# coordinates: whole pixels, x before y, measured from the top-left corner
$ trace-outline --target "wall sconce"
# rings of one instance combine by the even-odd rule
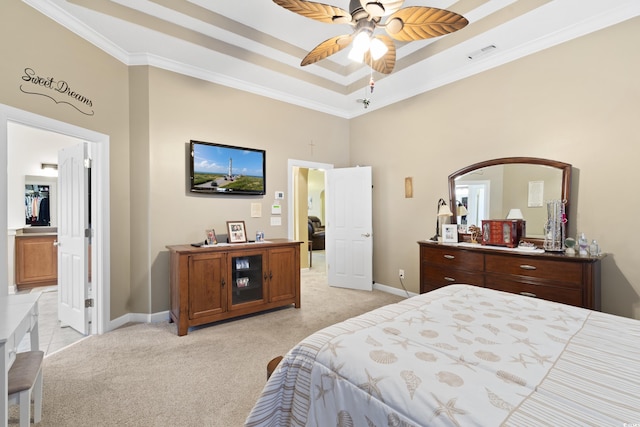
[[[44,170],[56,170],[57,172],[58,166],[57,164],[47,163],[41,163],[41,169]]]
[[[429,240],[435,241],[439,241],[441,237],[441,225],[445,223],[445,220],[449,217],[453,216],[453,214],[447,205],[444,199],[440,198],[438,202],[437,211],[436,234]]]
[[[515,209],[510,209],[510,210],[506,218],[507,219],[524,219],[523,215],[520,209],[514,208]]]

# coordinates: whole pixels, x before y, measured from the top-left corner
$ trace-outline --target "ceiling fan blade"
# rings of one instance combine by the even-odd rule
[[[369,50],[365,53],[364,60],[366,64],[371,66],[376,71],[385,74],[390,74],[394,68],[396,60],[396,48],[394,42],[390,37],[383,35],[378,35],[374,37],[383,42],[386,46],[388,50],[382,57],[373,61]]]
[[[441,9],[429,7],[415,6],[401,9],[391,15],[384,25],[387,32],[390,36],[397,40],[406,42],[436,37],[454,32],[464,27],[468,24],[468,20],[457,13]]]
[[[329,56],[334,54],[347,47],[352,42],[352,35],[340,35],[327,40],[321,43],[308,53],[301,63],[301,66],[312,64],[328,57]]]
[[[383,16],[387,16],[395,12],[401,8],[405,0],[360,0],[360,3],[363,9],[368,13],[370,17],[374,18],[378,18]]]
[[[320,3],[302,0],[272,0],[278,5],[286,9],[303,16],[309,18],[326,23],[350,23],[352,18],[349,12],[343,9],[333,6]]]

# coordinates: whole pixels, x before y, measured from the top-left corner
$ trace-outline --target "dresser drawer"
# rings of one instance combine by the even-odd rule
[[[580,307],[583,306],[583,297],[582,290],[578,288],[573,288],[558,286],[552,286],[545,284],[529,283],[522,281],[515,281],[502,276],[487,275],[485,287],[497,290],[514,293],[537,298],[558,302]]]
[[[477,271],[481,272],[484,268],[484,258],[483,254],[460,250],[455,248],[437,247],[422,247],[421,252],[421,259],[423,263],[433,264],[449,268],[454,268]]]
[[[490,273],[508,274],[532,277],[544,280],[550,280],[574,285],[578,287],[582,286],[582,264],[578,263],[562,261],[545,260],[533,258],[514,256],[504,256],[487,254],[485,257],[485,272]]]
[[[484,276],[481,271],[473,272],[448,268],[425,264],[423,267],[423,277],[428,285],[434,287],[440,287],[452,284],[469,284],[479,286],[484,286]]]

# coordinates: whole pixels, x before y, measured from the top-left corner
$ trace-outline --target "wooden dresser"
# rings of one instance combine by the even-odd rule
[[[430,241],[419,241],[420,253],[420,293],[424,293],[449,284],[470,284],[554,301],[596,310],[601,310],[600,287],[601,259],[605,256],[591,257],[568,256],[563,254],[541,253],[528,253],[523,251],[498,249],[489,246],[444,244]]]
[[[293,304],[296,308],[300,308],[300,242],[283,239],[272,239],[266,242],[239,244],[221,244],[209,247],[196,247],[189,245],[167,246],[170,253],[170,282],[171,302],[170,319],[177,324],[179,336],[186,335],[189,327],[196,326]]]

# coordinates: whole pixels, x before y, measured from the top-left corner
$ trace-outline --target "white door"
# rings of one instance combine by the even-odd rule
[[[58,297],[58,317],[62,324],[70,326],[79,332],[86,335],[90,332],[89,325],[90,314],[88,308],[84,305],[89,293],[88,268],[88,225],[89,221],[88,202],[88,175],[89,171],[85,161],[87,157],[87,143],[83,143],[61,150],[58,155]]]
[[[326,175],[327,186],[326,199],[325,251],[327,259],[327,274],[329,286],[333,286],[364,290],[372,290],[373,281],[372,276],[372,250],[373,246],[372,227],[372,186],[371,167],[357,167],[353,168],[339,168],[327,170]]]

